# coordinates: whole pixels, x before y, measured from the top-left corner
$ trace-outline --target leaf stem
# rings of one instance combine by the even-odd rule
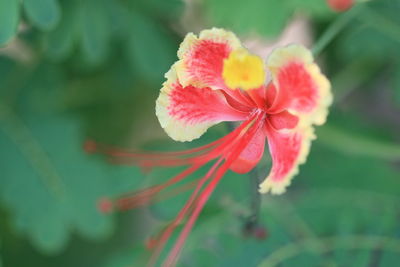
[[[364,84],[377,72],[382,69],[383,63],[381,62],[376,62],[376,61],[372,63],[368,60],[362,59],[357,59],[344,66],[339,72],[332,77],[332,87],[334,90],[334,104],[337,104],[343,101],[349,95],[354,91],[359,88]],[[355,72],[359,75],[354,75]]]
[[[250,194],[251,198],[250,209],[250,215],[245,219],[244,226],[244,230],[247,231],[253,231],[256,226],[257,228],[259,221],[259,217],[261,205],[261,197],[258,189],[259,187],[260,182],[260,178],[259,167],[255,166],[253,170],[247,175],[249,175],[250,183]],[[232,122],[228,122],[227,127],[230,132],[234,130],[234,123]]]
[[[306,239],[297,243],[290,243],[271,253],[259,266],[262,267],[267,267],[277,266],[281,263],[303,252],[307,252],[315,254],[320,254],[339,249],[347,250],[362,249],[375,249],[379,245],[382,250],[384,250],[396,253],[400,253],[400,241],[395,238],[382,236],[354,235],[343,237],[335,237],[337,236],[321,238],[317,241],[314,239]],[[323,242],[326,246],[318,246],[318,242]]]
[[[376,140],[376,139],[366,137],[355,134],[348,133],[347,131],[344,131],[337,127],[327,125],[318,129],[318,140],[331,147],[346,152],[358,155],[368,156],[380,158],[387,160],[400,160],[400,146],[394,143]]]
[[[329,26],[324,32],[321,36],[316,42],[313,48],[312,47],[312,52],[315,57],[319,55],[323,50],[336,36],[355,16],[358,12],[358,8],[357,7],[353,7],[353,8],[341,15],[331,24]]]
[[[249,173],[250,183],[250,187],[251,201],[250,208],[251,212],[245,223],[245,227],[249,230],[251,231],[253,227],[256,227],[259,221],[260,208],[261,204],[261,197],[258,189],[259,187],[260,182],[259,178],[260,176],[259,171],[257,166]]]

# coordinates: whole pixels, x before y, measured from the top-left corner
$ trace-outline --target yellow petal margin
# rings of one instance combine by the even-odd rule
[[[290,185],[291,181],[294,177],[294,176],[298,174],[299,170],[299,165],[305,163],[311,147],[312,140],[316,139],[314,132],[314,128],[308,125],[307,127],[297,127],[295,131],[301,132],[302,136],[302,141],[300,151],[298,156],[291,170],[283,179],[279,181],[275,181],[269,176],[260,184],[259,189],[259,193],[267,193],[271,192],[273,194],[281,194],[285,192],[287,187]]]
[[[319,66],[314,61],[311,51],[301,45],[293,44],[282,48],[275,49],[268,58],[267,63],[267,68],[271,71],[273,82],[279,91],[279,86],[276,80],[280,69],[291,62],[300,62],[304,64],[305,68],[310,75],[315,84],[317,85],[319,97],[317,106],[308,116],[311,124],[321,125],[325,123],[328,113],[328,108],[331,104],[333,100],[330,83],[327,79],[321,72]],[[292,111],[290,112],[297,113]]]
[[[278,181],[275,181],[269,176],[260,184],[259,191],[261,193],[281,194],[285,192],[288,185],[290,185],[292,178],[299,172],[299,165],[305,163],[310,150],[312,140],[316,139],[313,124],[317,125],[321,125],[325,123],[328,113],[328,108],[331,104],[333,98],[331,92],[331,88],[330,83],[325,76],[321,73],[319,68],[314,62],[313,56],[309,50],[300,45],[290,45],[286,47],[275,49],[268,58],[267,64],[267,68],[271,71],[274,84],[278,86],[276,78],[280,69],[289,63],[294,61],[303,63],[307,71],[310,75],[317,86],[319,95],[318,100],[318,105],[309,113],[302,113],[291,110],[289,110],[291,113],[297,115],[300,120],[297,127],[290,131],[300,133],[302,137],[302,142],[299,154],[295,162],[291,171],[282,179]]]
[[[215,124],[215,122],[205,122],[189,125],[172,117],[169,113],[168,108],[170,105],[169,95],[173,89],[172,85],[178,82],[175,66],[174,64],[169,71],[164,75],[167,79],[164,83],[162,88],[161,88],[159,96],[156,101],[156,115],[159,121],[161,126],[169,136],[173,139],[177,141],[191,141],[194,139],[199,138],[202,134],[206,132],[208,128]]]
[[[218,87],[211,84],[207,84],[200,80],[190,74],[188,69],[186,65],[186,61],[191,57],[191,53],[196,45],[201,41],[208,40],[217,43],[224,43],[228,45],[233,50],[237,49],[242,48],[240,41],[233,32],[227,31],[223,29],[217,28],[212,28],[200,32],[199,37],[192,33],[188,33],[181,44],[177,53],[179,60],[176,64],[176,71],[180,82],[184,87],[190,85],[197,87],[208,87],[212,89],[223,89],[220,87]]]

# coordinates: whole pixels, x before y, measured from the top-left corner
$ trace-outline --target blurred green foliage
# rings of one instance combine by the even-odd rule
[[[318,20],[326,20],[332,17],[334,13],[329,8],[324,1],[318,0],[290,0],[286,1],[276,0],[271,0],[267,1],[261,0],[255,0],[250,3],[246,1],[238,1],[222,0],[218,1],[210,0],[205,0],[206,6],[206,13],[209,17],[214,25],[231,28],[236,32],[244,34],[254,33],[255,32],[270,37],[277,37],[295,13],[302,13]]]
[[[304,16],[310,21],[315,40],[319,40],[342,14],[333,13],[323,0],[251,0],[247,1],[207,0],[200,1],[154,0],[0,0],[0,46],[0,94],[0,266],[100,266],[109,267],[144,266],[149,253],[143,244],[146,238],[166,225],[180,208],[188,194],[183,194],[146,208],[116,215],[103,215],[97,209],[97,202],[104,196],[115,196],[164,180],[180,170],[174,169],[157,169],[150,173],[144,173],[135,166],[117,166],[107,163],[103,157],[85,154],[83,144],[89,138],[106,144],[161,150],[176,150],[209,142],[226,133],[224,125],[215,127],[194,144],[177,144],[169,140],[159,127],[154,112],[154,104],[165,73],[174,61],[179,43],[187,29],[183,19],[195,7],[203,27],[212,26],[226,27],[244,36],[257,35],[271,39],[277,38],[293,17]],[[317,131],[318,139],[314,145],[309,159],[284,196],[267,196],[263,198],[260,222],[267,231],[267,239],[261,240],[243,236],[244,219],[249,215],[252,192],[248,176],[228,173],[207,205],[187,242],[179,266],[396,266],[400,257],[400,229],[398,224],[400,201],[400,53],[400,2],[396,0],[370,0],[355,4],[354,15],[329,43],[318,57],[332,82],[335,100],[327,125]],[[266,175],[267,160],[258,171]]]

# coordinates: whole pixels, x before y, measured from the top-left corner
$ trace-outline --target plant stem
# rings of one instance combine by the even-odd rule
[[[264,267],[280,266],[285,261],[302,253],[321,254],[339,249],[342,250],[369,250],[376,249],[377,244],[381,244],[382,250],[395,253],[400,253],[400,243],[398,239],[384,236],[364,235],[349,235],[351,236],[340,237],[342,236],[323,237],[318,240],[312,239],[306,239],[296,243],[290,243],[272,252],[259,266]],[[319,246],[319,241],[326,245],[322,247]]]
[[[318,140],[329,146],[338,150],[357,155],[367,156],[384,159],[385,160],[400,160],[400,145],[394,143],[383,141],[376,139],[355,134],[340,129],[340,128],[329,125],[327,125],[318,129]]]
[[[345,66],[337,73],[333,76],[331,80],[332,84],[332,88],[334,88],[334,104],[340,103],[350,94],[355,90],[359,88],[364,84],[377,72],[383,68],[383,62],[379,62],[375,61],[372,63],[364,58],[360,58],[350,62],[350,63]],[[354,75],[356,73],[359,75]]]
[[[246,225],[246,226],[253,227],[257,225],[258,224],[260,209],[261,203],[261,199],[260,194],[258,190],[260,181],[259,180],[260,175],[259,174],[258,167],[256,167],[249,173],[250,181],[250,188],[251,198],[252,196],[250,207],[251,211],[250,215],[247,220]]]
[[[250,183],[250,193],[251,197],[250,210],[250,214],[246,219],[244,226],[246,231],[251,231],[258,225],[260,209],[261,205],[261,198],[260,194],[258,190],[260,182],[259,177],[260,177],[258,165],[249,173]],[[233,131],[235,127],[234,123],[232,122],[228,122],[227,127],[229,131]]]
[[[358,12],[358,8],[354,7],[337,18],[327,29],[317,41],[312,49],[312,52],[315,57],[319,55],[323,50],[336,36],[355,16]]]

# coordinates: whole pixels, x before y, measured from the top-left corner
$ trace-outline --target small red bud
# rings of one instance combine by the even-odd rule
[[[103,198],[99,200],[98,205],[98,209],[103,213],[108,214],[106,213],[111,213],[113,210],[113,202],[108,198]]]
[[[91,154],[95,153],[97,149],[97,145],[95,141],[91,140],[87,140],[83,145],[83,148],[86,153]]]
[[[253,230],[253,235],[256,239],[261,240],[262,240],[266,239],[267,235],[267,230],[263,227],[259,226],[254,229]]]
[[[263,240],[267,238],[268,234],[266,227],[258,223],[250,221],[244,225],[243,232],[244,236],[254,238],[259,240]]]
[[[354,0],[327,0],[327,2],[330,8],[335,11],[338,12],[343,12],[349,9],[353,6],[354,2]]]
[[[145,243],[145,247],[149,250],[151,250],[155,248],[157,244],[157,240],[155,238],[151,237],[150,237],[146,239]]]

